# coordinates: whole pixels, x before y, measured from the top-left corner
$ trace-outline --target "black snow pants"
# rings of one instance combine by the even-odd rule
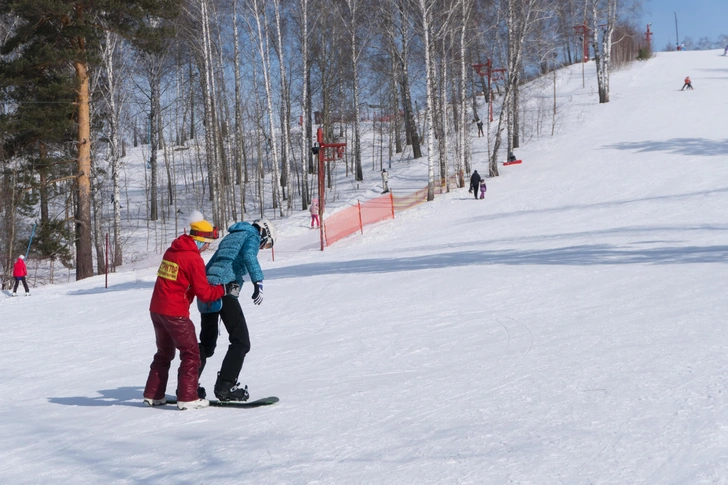
[[[13,293],[16,293],[20,282],[22,282],[24,289],[26,293],[29,293],[29,288],[25,278],[24,276],[20,278],[15,277],[15,282],[13,290]]]
[[[229,335],[229,346],[220,370],[220,380],[228,382],[236,383],[244,362],[245,357],[251,347],[248,328],[238,299],[228,294],[222,298],[223,305],[221,311],[214,313],[201,313],[200,352],[201,363],[199,373],[201,375],[206,363],[206,359],[214,354],[218,336],[218,317],[220,317]]]

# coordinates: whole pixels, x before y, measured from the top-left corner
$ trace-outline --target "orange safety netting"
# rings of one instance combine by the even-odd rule
[[[425,188],[404,196],[394,196],[394,207],[396,211],[400,211],[408,209],[426,201],[427,199],[428,189],[426,186]]]
[[[328,246],[358,231],[363,231],[363,226],[389,219],[394,217],[395,212],[411,208],[427,200],[428,186],[413,193],[403,196],[395,196],[391,193],[375,198],[340,211],[326,218],[323,225],[326,244]],[[458,175],[451,175],[449,179],[451,187],[458,187]],[[444,185],[435,187],[435,194],[446,193],[447,187]]]
[[[392,196],[391,193],[367,201],[363,203],[360,203],[362,224],[364,226],[388,219],[394,218],[394,211],[392,203]]]
[[[360,230],[361,230],[361,223],[359,211],[359,205],[339,211],[324,220],[324,233],[327,247],[339,240]]]

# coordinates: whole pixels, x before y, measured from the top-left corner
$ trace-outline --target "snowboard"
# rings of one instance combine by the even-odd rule
[[[251,408],[270,405],[279,402],[279,398],[274,396],[270,396],[252,401],[222,401],[210,399],[210,406],[217,407]],[[177,398],[167,398],[167,404],[177,404]]]
[[[214,313],[219,312],[222,308],[223,303],[221,298],[216,300],[212,302],[202,302],[198,297],[197,302],[198,311],[201,313]]]
[[[522,160],[518,159],[520,160],[510,161],[503,162],[503,165],[506,166],[516,164],[521,164],[522,162]]]

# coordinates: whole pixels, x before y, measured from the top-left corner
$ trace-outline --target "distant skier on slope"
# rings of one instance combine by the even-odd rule
[[[22,282],[26,295],[26,296],[30,296],[30,291],[28,285],[26,281],[27,272],[27,268],[24,259],[24,255],[20,255],[15,263],[13,271],[13,275],[15,280],[14,287],[12,292],[12,296],[15,297],[17,296],[17,290],[20,282]]]
[[[478,192],[480,184],[481,179],[482,179],[480,175],[478,173],[475,169],[471,177],[470,184],[470,188],[469,192],[473,193],[476,200],[478,199]]]
[[[314,198],[311,203],[309,210],[311,215],[311,228],[320,227],[319,214],[319,202],[317,198]]]
[[[691,90],[693,89],[693,87],[691,83],[690,77],[689,76],[685,78],[683,88],[682,86],[681,91],[685,89],[686,87]]]

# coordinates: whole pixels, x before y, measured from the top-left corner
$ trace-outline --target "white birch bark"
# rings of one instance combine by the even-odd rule
[[[308,12],[309,0],[300,0],[301,14],[301,42],[303,70],[302,95],[302,112],[301,137],[302,153],[301,162],[303,187],[302,188],[302,210],[306,210],[310,201],[308,197],[308,162],[310,155],[307,139],[309,128],[308,103],[309,105],[308,79],[310,75],[308,62],[309,50],[308,45],[309,35],[308,30],[309,14]]]
[[[220,184],[220,216],[222,221],[237,220],[234,186],[231,182],[234,176],[230,155],[232,151],[230,133],[228,123],[230,118],[226,79],[224,74],[226,65],[223,55],[222,22],[216,9],[215,2],[211,2],[215,21],[213,25],[216,27],[218,44],[217,66],[213,66],[214,83],[220,90],[214,91],[217,101],[215,114],[216,126],[215,124],[216,142],[219,156],[220,172],[219,180]],[[222,131],[222,123],[226,124],[227,131]]]
[[[359,103],[360,96],[359,79],[359,61],[361,53],[359,48],[357,35],[359,10],[360,0],[346,0],[350,15],[349,29],[349,33],[351,48],[351,54],[353,74],[353,90],[355,115],[354,126],[354,147],[355,181],[363,181],[363,172],[361,160],[361,135]]]
[[[467,49],[466,34],[473,5],[473,0],[461,0],[462,15],[460,27],[460,37],[459,41],[460,53],[459,65],[460,75],[458,88],[460,124],[459,139],[458,145],[460,146],[457,169],[459,186],[463,187],[465,182],[464,177],[465,168],[468,164],[469,157],[471,150],[471,137],[469,136],[470,128],[469,130],[470,123],[467,122],[467,87],[466,82],[469,68],[466,64]]]
[[[441,44],[442,48],[442,57],[440,60],[441,71],[440,104],[440,116],[442,131],[439,147],[440,171],[441,178],[440,185],[444,182],[449,193],[449,169],[448,151],[449,115],[447,95],[448,87],[448,79],[447,75],[448,67],[447,48],[446,50],[447,42],[443,39]]]
[[[120,191],[121,148],[119,138],[120,124],[121,102],[117,103],[117,97],[121,91],[118,80],[116,76],[114,59],[119,41],[118,35],[105,29],[105,44],[102,54],[102,64],[106,74],[106,89],[104,96],[109,107],[109,128],[110,162],[112,175],[113,241],[114,251],[112,261],[113,266],[119,266],[123,264],[121,235],[121,214]]]
[[[212,70],[212,50],[207,0],[200,0],[203,49],[203,79],[205,122],[206,157],[208,168],[208,173],[213,216],[213,224],[217,226],[223,226],[219,201],[219,167],[217,161],[217,147],[215,133],[215,118],[214,114],[215,106],[213,97],[214,87],[214,76]]]
[[[495,135],[494,146],[489,166],[489,176],[498,176],[498,157],[504,123],[509,125],[508,142],[508,152],[512,151],[513,134],[511,130],[513,102],[515,84],[518,79],[517,73],[520,68],[523,57],[524,43],[527,35],[533,24],[540,0],[508,0],[508,9],[506,21],[508,29],[508,41],[507,72],[506,83],[502,107],[499,117]]]
[[[280,0],[273,0],[276,23],[281,91],[280,93],[283,124],[281,128],[283,156],[284,169],[286,176],[286,189],[288,193],[287,203],[287,207],[289,214],[293,207],[292,180],[291,164],[290,117],[290,96],[288,88],[287,74],[285,66],[285,62],[283,38],[281,25]]]
[[[434,105],[434,85],[431,46],[431,10],[434,5],[427,0],[418,0],[418,5],[421,17],[425,58],[426,84],[426,97],[425,122],[428,129],[427,149],[428,173],[428,191],[427,200],[430,201],[434,200],[434,149],[435,131],[433,121],[432,109]]]
[[[234,144],[234,161],[236,174],[236,180],[240,187],[240,201],[241,221],[244,217],[246,212],[245,207],[245,188],[247,185],[247,170],[243,170],[243,161],[244,143],[242,113],[242,88],[240,68],[240,55],[239,42],[238,23],[237,0],[233,1],[233,25],[234,47],[235,93],[234,113],[235,121]]]
[[[284,216],[280,192],[278,189],[280,181],[278,168],[279,158],[276,130],[274,122],[275,118],[274,114],[272,86],[270,78],[270,54],[267,25],[261,25],[261,16],[265,22],[266,17],[264,6],[262,10],[259,5],[264,2],[257,0],[252,0],[250,3],[252,16],[255,20],[257,35],[257,47],[258,53],[261,59],[268,115],[269,134],[271,149],[273,153],[272,168],[272,179],[273,196],[282,218]]]
[[[610,63],[613,33],[615,28],[617,9],[617,0],[606,0],[606,24],[600,24],[600,0],[593,0],[592,5],[592,43],[595,54],[595,60],[596,64],[599,98],[600,103],[609,103],[609,89]],[[601,31],[601,42],[599,42],[599,37]]]

